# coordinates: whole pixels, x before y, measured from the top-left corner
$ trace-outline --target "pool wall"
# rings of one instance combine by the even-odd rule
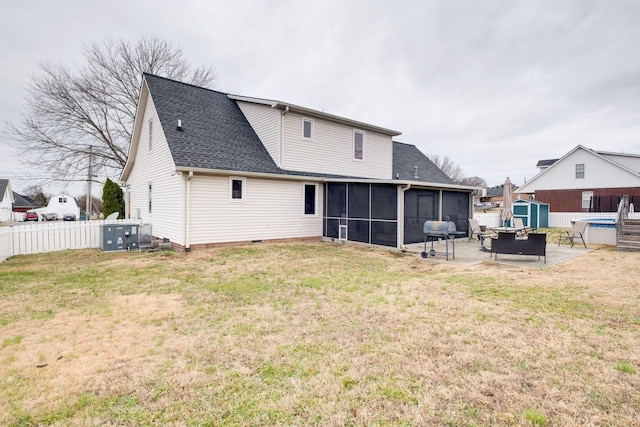
[[[596,218],[594,219],[584,219],[578,220],[586,222],[589,224],[584,237],[587,244],[593,244],[610,245],[614,246],[617,245],[617,232],[616,225],[613,219],[607,218]]]

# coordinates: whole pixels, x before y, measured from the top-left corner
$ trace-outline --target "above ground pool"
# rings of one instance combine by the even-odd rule
[[[589,223],[585,233],[584,239],[587,244],[596,244],[611,245],[615,246],[617,243],[617,232],[615,220],[612,218],[592,218],[588,219],[581,219],[577,221]]]

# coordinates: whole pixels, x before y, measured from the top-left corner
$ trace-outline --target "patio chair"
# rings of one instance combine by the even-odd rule
[[[576,239],[580,239],[582,242],[585,248],[587,248],[584,238],[584,234],[587,226],[588,226],[588,222],[579,221],[575,221],[577,222],[572,223],[572,228],[571,232],[566,231],[565,234],[560,234],[559,239],[558,245],[559,247],[563,239],[567,239],[571,242],[571,246],[573,249]]]
[[[535,232],[537,230],[536,229],[528,227],[525,226],[521,217],[513,217],[512,220],[512,224],[515,229],[516,229],[516,233],[520,236],[525,235],[531,232]]]
[[[469,240],[470,242],[474,234],[478,235],[478,239],[481,239],[481,235],[483,234],[483,231],[477,219],[471,218],[468,219],[469,225]]]

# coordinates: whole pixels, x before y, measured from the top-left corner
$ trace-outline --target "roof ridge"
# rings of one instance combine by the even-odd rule
[[[143,77],[147,76],[179,84],[192,87],[198,89],[200,89],[220,94],[227,96],[229,95],[229,93],[196,85],[189,83],[166,77],[153,74],[147,72],[143,72]]]

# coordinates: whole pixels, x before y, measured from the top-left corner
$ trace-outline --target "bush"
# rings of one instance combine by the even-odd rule
[[[103,202],[103,214],[105,218],[113,212],[118,212],[120,218],[124,218],[124,204],[123,191],[119,185],[107,178],[107,179],[103,188],[103,194],[102,198]]]

